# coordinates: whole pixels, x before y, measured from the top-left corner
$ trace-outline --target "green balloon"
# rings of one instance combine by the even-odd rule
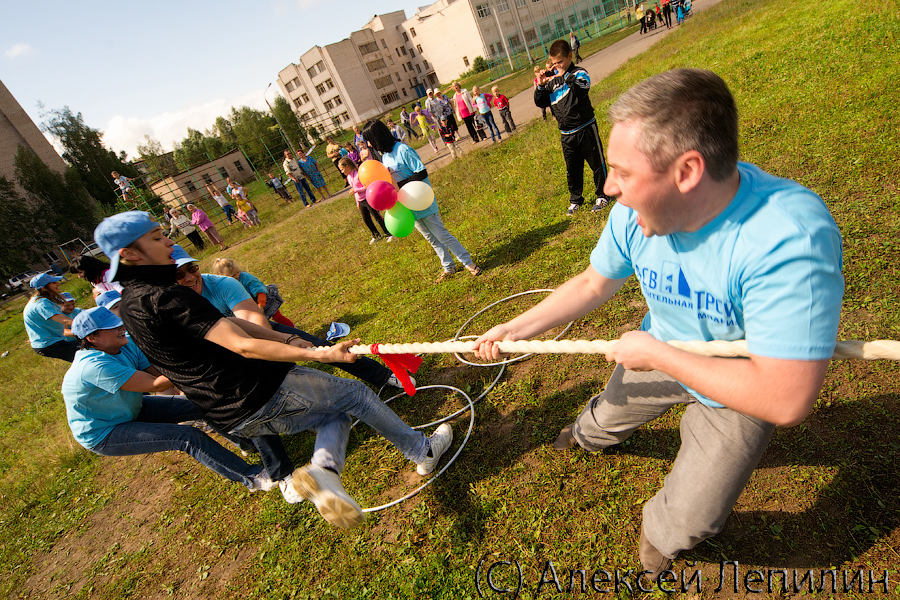
[[[389,232],[396,237],[405,237],[411,234],[414,229],[415,221],[415,216],[411,210],[399,203],[386,211],[384,217],[385,224]]]

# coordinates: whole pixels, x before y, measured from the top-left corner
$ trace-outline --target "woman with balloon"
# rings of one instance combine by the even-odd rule
[[[443,225],[436,200],[424,165],[415,150],[395,139],[386,125],[378,120],[370,120],[363,129],[363,137],[372,148],[382,154],[382,163],[371,160],[363,162],[359,169],[360,180],[366,186],[366,199],[373,209],[386,211],[384,219],[388,229],[394,237],[404,237],[410,234],[416,228],[431,245],[440,260],[443,270],[437,281],[441,281],[455,273],[454,255],[473,276],[481,275],[481,269],[473,261],[469,253]],[[394,180],[400,189],[399,193],[394,187]]]

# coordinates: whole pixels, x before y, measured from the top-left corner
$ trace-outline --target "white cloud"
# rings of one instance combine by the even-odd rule
[[[14,45],[5,51],[5,56],[8,58],[13,59],[17,58],[21,56],[25,56],[33,53],[34,49],[31,45],[23,43],[14,44]]]
[[[144,143],[145,134],[160,141],[165,150],[173,150],[175,142],[181,142],[186,136],[188,127],[202,132],[211,127],[219,116],[228,116],[232,107],[248,106],[257,109],[267,111],[268,109],[263,98],[263,90],[256,90],[230,99],[218,98],[205,103],[188,106],[176,112],[167,112],[147,118],[116,115],[105,126],[103,140],[105,145],[117,152],[125,150],[131,159],[138,157],[137,145]],[[271,91],[269,95],[271,102],[272,98]]]

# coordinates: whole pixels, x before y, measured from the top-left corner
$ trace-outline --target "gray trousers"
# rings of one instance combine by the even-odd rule
[[[577,419],[573,433],[578,444],[591,452],[623,442],[640,426],[657,418],[677,404],[688,404],[680,424],[681,447],[662,488],[643,508],[643,529],[650,543],[665,556],[671,558],[719,532],[762,456],[774,431],[774,425],[727,408],[710,408],[701,403],[675,380],[662,372],[633,372],[617,366],[603,393],[592,398]]]

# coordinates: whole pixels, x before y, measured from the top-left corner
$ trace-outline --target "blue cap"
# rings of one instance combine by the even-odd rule
[[[121,300],[121,294],[115,290],[109,290],[97,296],[96,301],[98,306],[109,309]]]
[[[65,292],[60,295],[67,301],[73,301],[74,303],[75,299],[74,296],[70,293],[69,292]]]
[[[122,320],[106,308],[102,307],[96,307],[81,312],[74,318],[71,326],[71,330],[74,335],[80,339],[84,339],[89,335],[99,330],[113,329],[123,325]]]
[[[38,289],[42,288],[50,283],[57,282],[61,281],[63,278],[59,276],[54,276],[47,273],[41,273],[31,279],[29,284],[31,288]]]
[[[109,279],[114,279],[120,261],[119,250],[128,246],[147,233],[160,226],[151,217],[149,213],[142,211],[129,211],[105,218],[97,227],[94,232],[94,240],[110,260]]]
[[[172,252],[171,256],[175,261],[176,267],[182,266],[191,262],[196,262],[196,260],[190,256],[188,254],[180,245],[174,244],[172,248]]]
[[[350,328],[347,324],[338,322],[332,322],[326,335],[326,341],[332,341],[344,337],[349,334]]]

